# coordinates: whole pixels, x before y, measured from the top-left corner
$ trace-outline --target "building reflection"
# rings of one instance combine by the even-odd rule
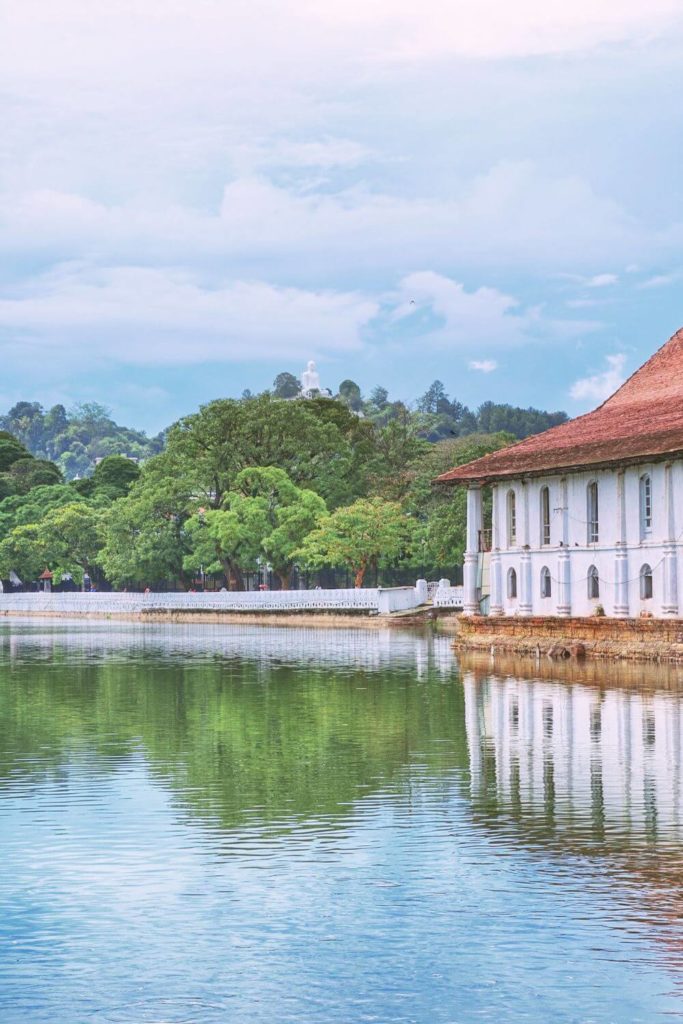
[[[646,684],[599,686],[577,681],[578,670],[573,678],[551,679],[513,674],[463,666],[466,729],[470,763],[471,795],[474,805],[543,823],[550,832],[572,832],[597,841],[620,837],[639,843],[680,837],[683,830],[682,760],[683,754],[683,697],[674,684],[658,690]],[[602,665],[603,677],[609,672]]]

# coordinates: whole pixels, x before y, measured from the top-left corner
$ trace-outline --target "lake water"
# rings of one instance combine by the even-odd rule
[[[683,676],[591,667],[562,680],[493,673],[490,667],[459,669],[447,640],[391,631],[278,629],[51,622],[0,623],[0,1020],[5,1024],[108,1022],[238,1022],[242,1024],[393,1022],[648,1024],[683,1017]]]

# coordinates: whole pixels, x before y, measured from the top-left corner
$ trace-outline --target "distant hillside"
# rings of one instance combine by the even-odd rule
[[[96,403],[84,403],[67,412],[63,405],[56,405],[46,411],[38,402],[21,401],[0,419],[0,429],[9,432],[23,444],[34,457],[55,462],[67,480],[91,475],[98,461],[112,454],[125,455],[142,461],[162,451],[165,444],[165,432],[150,439],[146,433],[116,424],[106,408]],[[414,404],[390,399],[386,389],[378,385],[366,399],[355,381],[345,380],[340,384],[336,399],[364,419],[371,421],[378,430],[392,423],[401,424],[416,436],[430,442],[473,435],[487,435],[502,432],[521,439],[567,421],[567,414],[486,401],[474,411],[447,393],[443,383],[437,380]],[[298,394],[301,384],[292,374],[282,373],[275,380],[271,394],[276,398],[290,399]],[[250,398],[250,392],[244,392],[244,399]]]
[[[121,426],[112,419],[107,409],[96,403],[82,404],[67,412],[63,405],[56,405],[46,411],[38,402],[20,401],[6,415],[0,416],[0,429],[8,432],[20,441],[34,457],[54,461],[67,479],[89,476],[100,459],[113,454],[125,455],[142,460],[160,452],[165,444],[163,434],[151,439],[144,432]]]

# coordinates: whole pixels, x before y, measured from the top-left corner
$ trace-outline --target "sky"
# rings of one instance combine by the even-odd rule
[[[261,390],[283,369],[298,374],[315,358],[325,387],[352,377],[366,393],[379,383],[395,398],[414,399],[436,378],[471,408],[488,399],[579,414],[599,402],[683,324],[683,113],[683,0],[421,0],[51,0],[4,0],[0,22],[0,412],[20,398],[67,405],[94,400],[109,406],[122,423],[155,431],[213,398]]]

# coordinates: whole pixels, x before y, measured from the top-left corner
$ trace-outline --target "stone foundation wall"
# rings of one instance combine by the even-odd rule
[[[485,651],[489,653],[507,652],[521,656],[542,657],[561,659],[590,657],[648,661],[683,662],[683,620],[639,619],[618,619],[598,617],[581,618],[519,617],[494,618],[481,616],[459,616],[454,644],[456,650],[471,651]]]

